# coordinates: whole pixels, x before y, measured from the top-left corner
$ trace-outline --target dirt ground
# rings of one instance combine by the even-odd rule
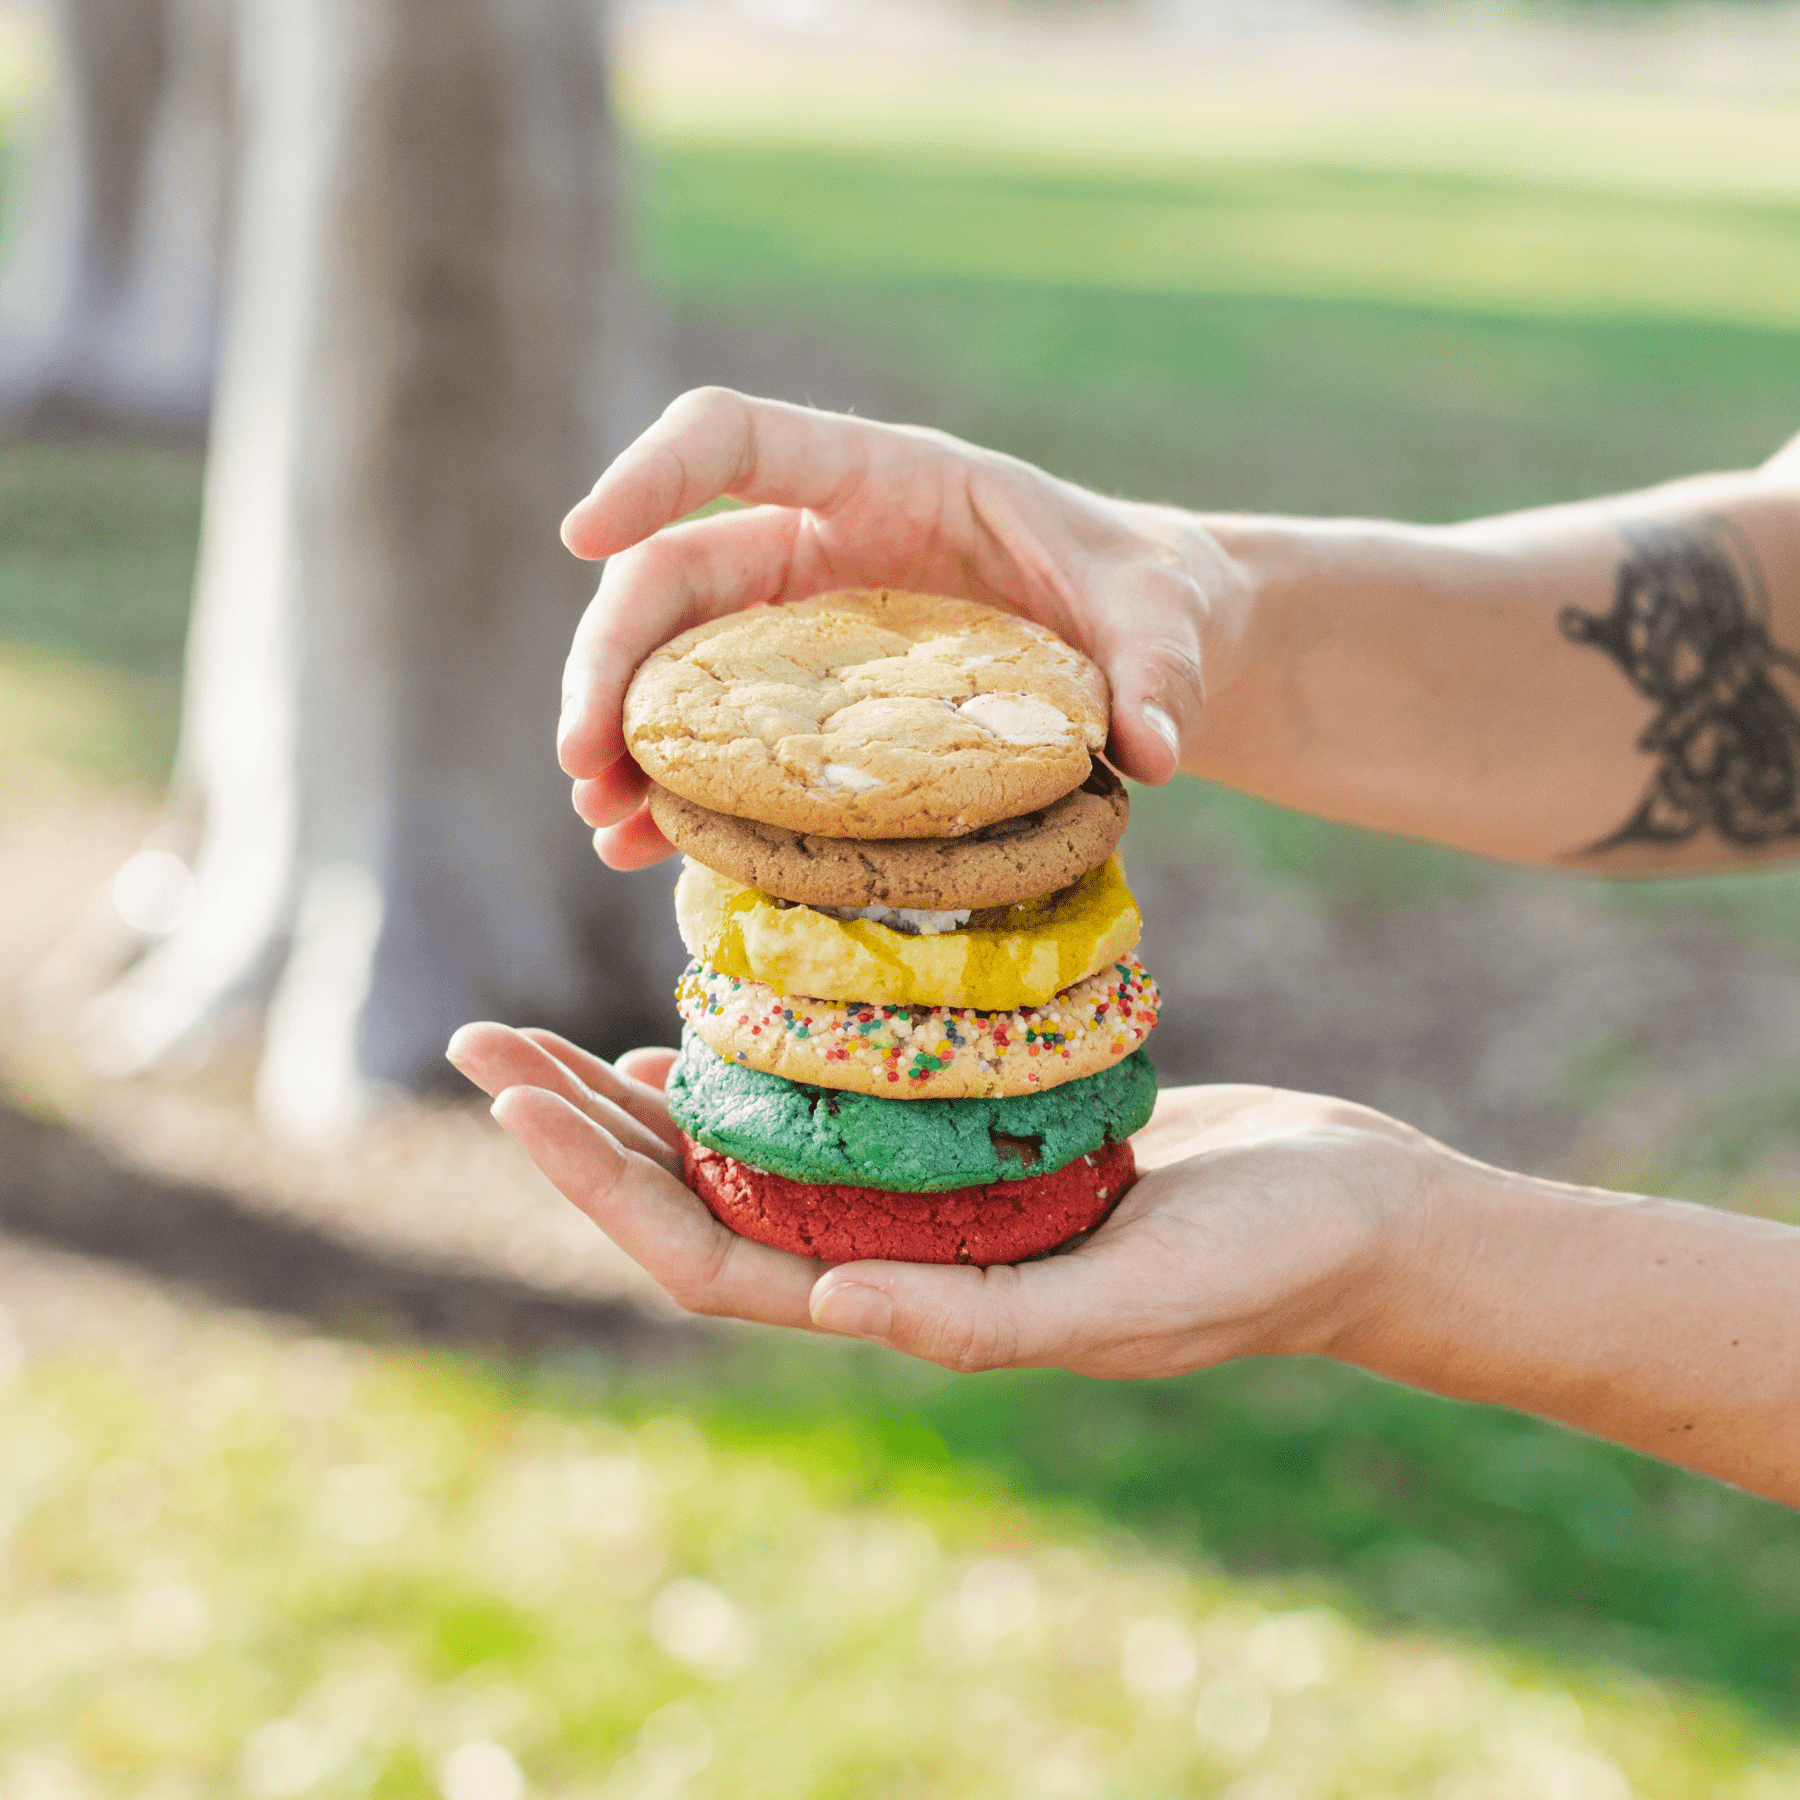
[[[0,796],[0,1308],[8,1321],[3,1344],[30,1349],[94,1335],[109,1343],[158,1342],[189,1304],[286,1312],[329,1327],[529,1350],[568,1349],[592,1342],[632,1354],[673,1329],[674,1312],[631,1263],[558,1196],[489,1119],[480,1101],[397,1107],[346,1142],[303,1146],[274,1138],[257,1124],[249,1099],[255,1044],[243,1041],[203,1068],[149,1081],[106,1081],[83,1066],[72,1031],[80,1006],[116,943],[106,923],[109,877],[156,821],[152,802],[52,783]]]

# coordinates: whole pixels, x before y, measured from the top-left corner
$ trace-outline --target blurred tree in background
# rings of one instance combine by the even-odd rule
[[[116,417],[188,424],[203,422],[210,401],[217,332],[219,260],[224,234],[231,121],[228,0],[63,0],[53,9],[59,82],[33,158],[23,227],[0,284],[0,418],[15,421],[73,407]]]
[[[3,312],[7,410],[17,420],[70,400],[156,422],[201,413],[212,377],[219,243],[229,239],[201,552],[176,773],[176,806],[192,822],[191,879],[165,860],[170,928],[93,1008],[87,1038],[96,1062],[119,1073],[192,1058],[258,1015],[265,1021],[259,1099],[267,1117],[304,1130],[348,1123],[376,1085],[415,1089],[435,1078],[449,1031],[471,1016],[533,1017],[615,1049],[642,1036],[665,932],[660,897],[631,892],[592,859],[549,751],[561,658],[592,577],[560,550],[556,521],[657,391],[615,249],[615,151],[597,13],[581,0],[64,0],[58,84]]]

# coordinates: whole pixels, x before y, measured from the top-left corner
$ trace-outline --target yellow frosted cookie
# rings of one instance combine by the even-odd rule
[[[912,934],[869,918],[842,919],[806,906],[787,905],[690,860],[677,884],[675,909],[689,953],[712,972],[766,984],[776,992],[834,999],[1000,1011],[1036,1006],[1131,951],[1141,936],[1141,918],[1116,855],[1058,894],[966,914],[924,915],[916,920],[930,934]]]

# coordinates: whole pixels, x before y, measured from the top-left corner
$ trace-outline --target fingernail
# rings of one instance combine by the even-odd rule
[[[1180,749],[1179,733],[1175,722],[1168,712],[1153,702],[1142,707],[1142,718],[1149,727],[1168,747],[1172,754],[1179,759]]]
[[[557,731],[556,744],[560,762],[566,743],[579,721],[582,708],[580,694],[571,690],[563,696]]]
[[[833,1275],[827,1275],[815,1286],[811,1298],[811,1314],[814,1324],[823,1330],[884,1342],[892,1329],[893,1307],[892,1297],[882,1291],[859,1283],[838,1281]]]
[[[570,540],[571,534],[598,488],[596,483],[596,488],[570,508],[559,526],[559,535],[566,548],[574,552],[574,547]]]

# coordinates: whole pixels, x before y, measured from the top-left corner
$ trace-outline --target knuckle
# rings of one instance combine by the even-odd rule
[[[926,426],[909,426],[900,428],[904,435],[938,455],[952,456],[960,460],[982,468],[997,468],[1012,461],[1001,453],[986,451],[941,428]]]
[[[681,562],[681,548],[677,542],[664,533],[656,533],[621,553],[615,560],[624,564],[621,579],[628,576],[634,585],[646,582],[659,585],[678,572]]]
[[[1016,1359],[1018,1334],[1010,1308],[985,1292],[978,1296],[974,1305],[945,1321],[930,1359],[958,1373],[978,1373],[1008,1366]]]
[[[696,1266],[665,1282],[664,1287],[669,1296],[683,1311],[695,1316],[720,1316],[728,1312],[726,1270],[739,1240],[726,1236],[722,1241],[711,1244]]]
[[[1143,620],[1141,612],[1134,631],[1129,626],[1121,647],[1122,654],[1146,674],[1150,697],[1184,700],[1199,698],[1204,686],[1201,648],[1195,631],[1183,622],[1169,620],[1160,623]]]
[[[1141,568],[1136,581],[1138,604],[1155,608],[1159,613],[1172,614],[1188,621],[1205,599],[1204,586],[1190,573],[1169,563],[1158,561]]]
[[[741,413],[744,407],[744,397],[733,389],[719,384],[709,384],[687,390],[668,405],[664,417],[674,420],[703,422],[728,413]]]

